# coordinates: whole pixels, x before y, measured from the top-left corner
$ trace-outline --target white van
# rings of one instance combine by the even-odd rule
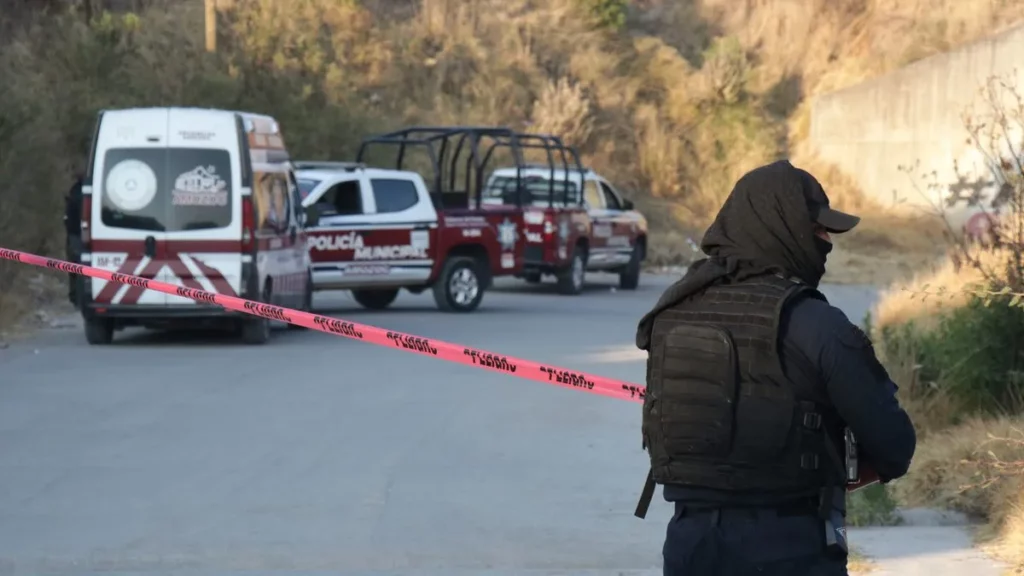
[[[83,263],[101,269],[307,311],[311,303],[310,264],[301,198],[278,123],[271,117],[251,113],[209,109],[155,107],[102,111],[99,116],[83,191],[82,219]],[[132,325],[159,327],[184,324],[188,326],[231,323],[247,343],[264,343],[270,336],[270,321],[181,297],[81,276],[80,306],[85,322],[85,335],[90,344],[110,344],[115,330]]]

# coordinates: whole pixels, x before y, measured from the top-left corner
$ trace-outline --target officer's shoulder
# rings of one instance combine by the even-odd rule
[[[833,341],[848,347],[859,348],[870,346],[870,341],[867,335],[847,317],[845,313],[812,290],[808,290],[795,295],[787,306],[789,327],[812,336],[822,344]]]

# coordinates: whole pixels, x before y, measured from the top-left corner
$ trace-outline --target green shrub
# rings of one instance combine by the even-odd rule
[[[884,329],[882,335],[884,353],[887,358],[911,358],[915,364],[910,382],[899,382],[902,394],[911,399],[924,399],[940,395],[952,400],[954,419],[950,424],[954,424],[971,415],[1015,414],[1024,411],[1024,309],[1010,305],[1010,298],[996,298],[988,305],[975,297],[966,305],[942,316],[937,327],[927,331],[920,330],[912,323]]]
[[[582,6],[592,14],[599,26],[615,30],[619,30],[626,25],[628,3],[627,0],[580,0]]]
[[[887,485],[873,484],[847,496],[847,514],[846,519],[847,525],[853,527],[885,525],[883,526],[899,524],[899,518],[895,511],[898,504],[891,494]]]

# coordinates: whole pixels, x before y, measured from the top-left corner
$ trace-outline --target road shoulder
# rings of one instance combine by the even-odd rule
[[[1007,565],[992,558],[976,545],[972,534],[976,527],[960,514],[922,509],[900,510],[903,521],[899,526],[852,528],[848,531],[851,545],[863,558],[851,563],[851,574],[891,575],[964,576],[1002,576],[1008,569]]]

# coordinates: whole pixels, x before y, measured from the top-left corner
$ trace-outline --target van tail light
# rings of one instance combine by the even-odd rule
[[[251,197],[247,196],[242,198],[242,249],[243,253],[253,252],[255,244],[255,217],[253,203]]]
[[[81,220],[80,224],[82,247],[83,252],[91,252],[91,221],[92,209],[91,211],[92,197],[91,193],[82,195],[81,212]]]

